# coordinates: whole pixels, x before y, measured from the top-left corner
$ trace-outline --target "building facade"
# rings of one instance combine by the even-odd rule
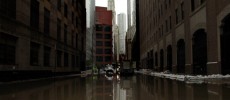
[[[86,65],[87,69],[92,68],[93,65],[95,65],[95,61],[94,57],[95,58],[93,54],[95,53],[95,41],[94,43],[95,39],[95,32],[94,27],[95,29],[95,0],[86,0],[86,4],[87,16],[87,25],[86,40],[87,40],[86,43]]]
[[[125,13],[121,13],[119,14],[118,15],[118,30],[119,34],[118,32],[119,36],[119,54],[123,54],[124,56],[125,52],[125,47],[126,49],[125,44],[126,29],[127,28],[126,25],[126,17]]]
[[[96,57],[96,63],[98,67],[102,67],[106,65],[107,64],[112,64],[113,59],[113,55],[112,51],[113,47],[112,42],[113,42],[112,35],[113,37],[112,30],[112,11],[108,11],[106,7],[96,7],[96,39]]]
[[[142,65],[143,68],[148,68],[152,69],[156,71],[163,71],[168,70],[174,73],[197,74],[229,74],[230,72],[229,61],[230,63],[230,54],[227,45],[230,39],[229,33],[229,29],[230,21],[230,1],[222,0],[140,0],[139,3],[140,37],[140,44],[141,48],[140,53]]]
[[[9,0],[3,1],[1,0],[0,3],[0,71],[4,73],[5,72],[10,72],[14,71],[23,72],[23,74],[30,73],[40,72],[44,73],[61,72],[65,73],[68,72],[77,72],[84,69],[84,60],[80,60],[85,58],[85,43],[86,19],[85,4],[85,0]]]

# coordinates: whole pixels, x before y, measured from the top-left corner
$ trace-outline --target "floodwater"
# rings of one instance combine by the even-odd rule
[[[0,100],[230,100],[230,84],[187,84],[183,82],[175,81],[167,79],[159,78],[151,76],[137,75],[130,77],[124,77],[114,76],[113,78],[109,77],[109,78],[102,75],[101,76],[85,77],[72,77],[64,78],[48,79],[37,81],[25,82],[6,84],[0,84]]]

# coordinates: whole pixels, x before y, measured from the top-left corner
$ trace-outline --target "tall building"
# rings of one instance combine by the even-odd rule
[[[126,17],[125,13],[120,13],[122,14],[118,14],[118,28],[119,32],[118,30],[119,34],[119,54],[125,54],[125,42],[126,28]]]
[[[112,11],[108,11],[106,7],[96,7],[96,63],[98,67],[102,67],[106,65],[107,64],[112,64],[113,59],[113,55],[112,51],[113,47],[112,42],[113,42],[112,35],[113,37],[112,30]]]
[[[16,72],[15,76],[23,74],[28,76],[36,74],[41,74],[41,76],[54,72],[54,73],[58,72],[62,73],[73,72],[77,72],[84,68],[84,60],[80,60],[85,58],[85,39],[86,23],[85,0],[73,0],[71,2],[60,0],[55,1],[51,0],[7,0],[3,1],[1,0],[0,3],[0,68],[1,74],[5,74],[1,72],[8,72],[7,76],[11,72]]]
[[[133,44],[135,39],[133,38],[135,38],[136,30],[136,17],[132,14],[135,14],[136,10],[135,6],[136,4],[135,5],[135,0],[128,0],[127,5],[127,7],[128,11],[127,11],[129,15],[128,16],[128,23],[131,25],[128,25],[128,27],[126,37],[126,56],[128,60],[136,61],[136,58],[134,58],[134,55],[136,55],[135,53],[133,56],[132,58],[132,49],[137,49],[133,47],[135,45]]]
[[[94,49],[95,45],[95,29],[94,31],[95,23],[95,0],[86,0],[87,20],[87,25],[86,40],[87,40],[86,43],[86,67],[89,67],[86,69],[91,68],[92,68],[92,67],[95,63],[95,59],[93,58],[95,58],[93,54],[95,53],[95,47]]]
[[[163,71],[168,70],[174,73],[199,74],[230,74],[230,56],[228,44],[230,41],[229,29],[230,23],[230,1],[218,0],[182,0],[178,1],[174,0],[139,0],[139,7],[140,29],[140,33],[141,57],[142,67],[146,68],[150,68],[159,71]],[[147,63],[149,62],[155,62],[153,63]]]

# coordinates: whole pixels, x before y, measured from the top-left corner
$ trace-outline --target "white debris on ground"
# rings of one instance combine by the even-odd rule
[[[230,75],[222,75],[218,74],[212,75],[186,75],[172,74],[168,71],[162,72],[154,72],[150,70],[146,69],[143,69],[139,71],[136,71],[136,73],[140,73],[142,74],[154,76],[164,78],[166,78],[179,81],[183,81],[187,83],[196,83],[198,84],[205,83],[216,82],[212,80],[225,79],[229,79],[230,81]]]

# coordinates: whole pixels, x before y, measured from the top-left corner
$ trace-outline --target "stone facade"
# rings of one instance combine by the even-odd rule
[[[85,0],[8,0],[6,1],[0,1],[0,40],[3,40],[0,42],[1,48],[0,71],[38,71],[61,72],[79,72],[80,70],[84,70],[85,64],[85,60],[80,60],[85,58],[85,43],[86,21]]]
[[[230,54],[226,51],[228,50],[226,44],[228,41],[229,36],[226,34],[230,31],[226,28],[229,24],[229,20],[230,10],[229,11],[230,2],[225,0],[141,0],[139,3],[140,37],[140,48],[141,46],[140,54],[141,64],[143,68],[148,68],[152,69],[156,71],[163,71],[168,70],[174,73],[197,74],[229,74],[230,72],[228,65],[229,59]],[[154,55],[155,56],[150,55],[152,50]]]

